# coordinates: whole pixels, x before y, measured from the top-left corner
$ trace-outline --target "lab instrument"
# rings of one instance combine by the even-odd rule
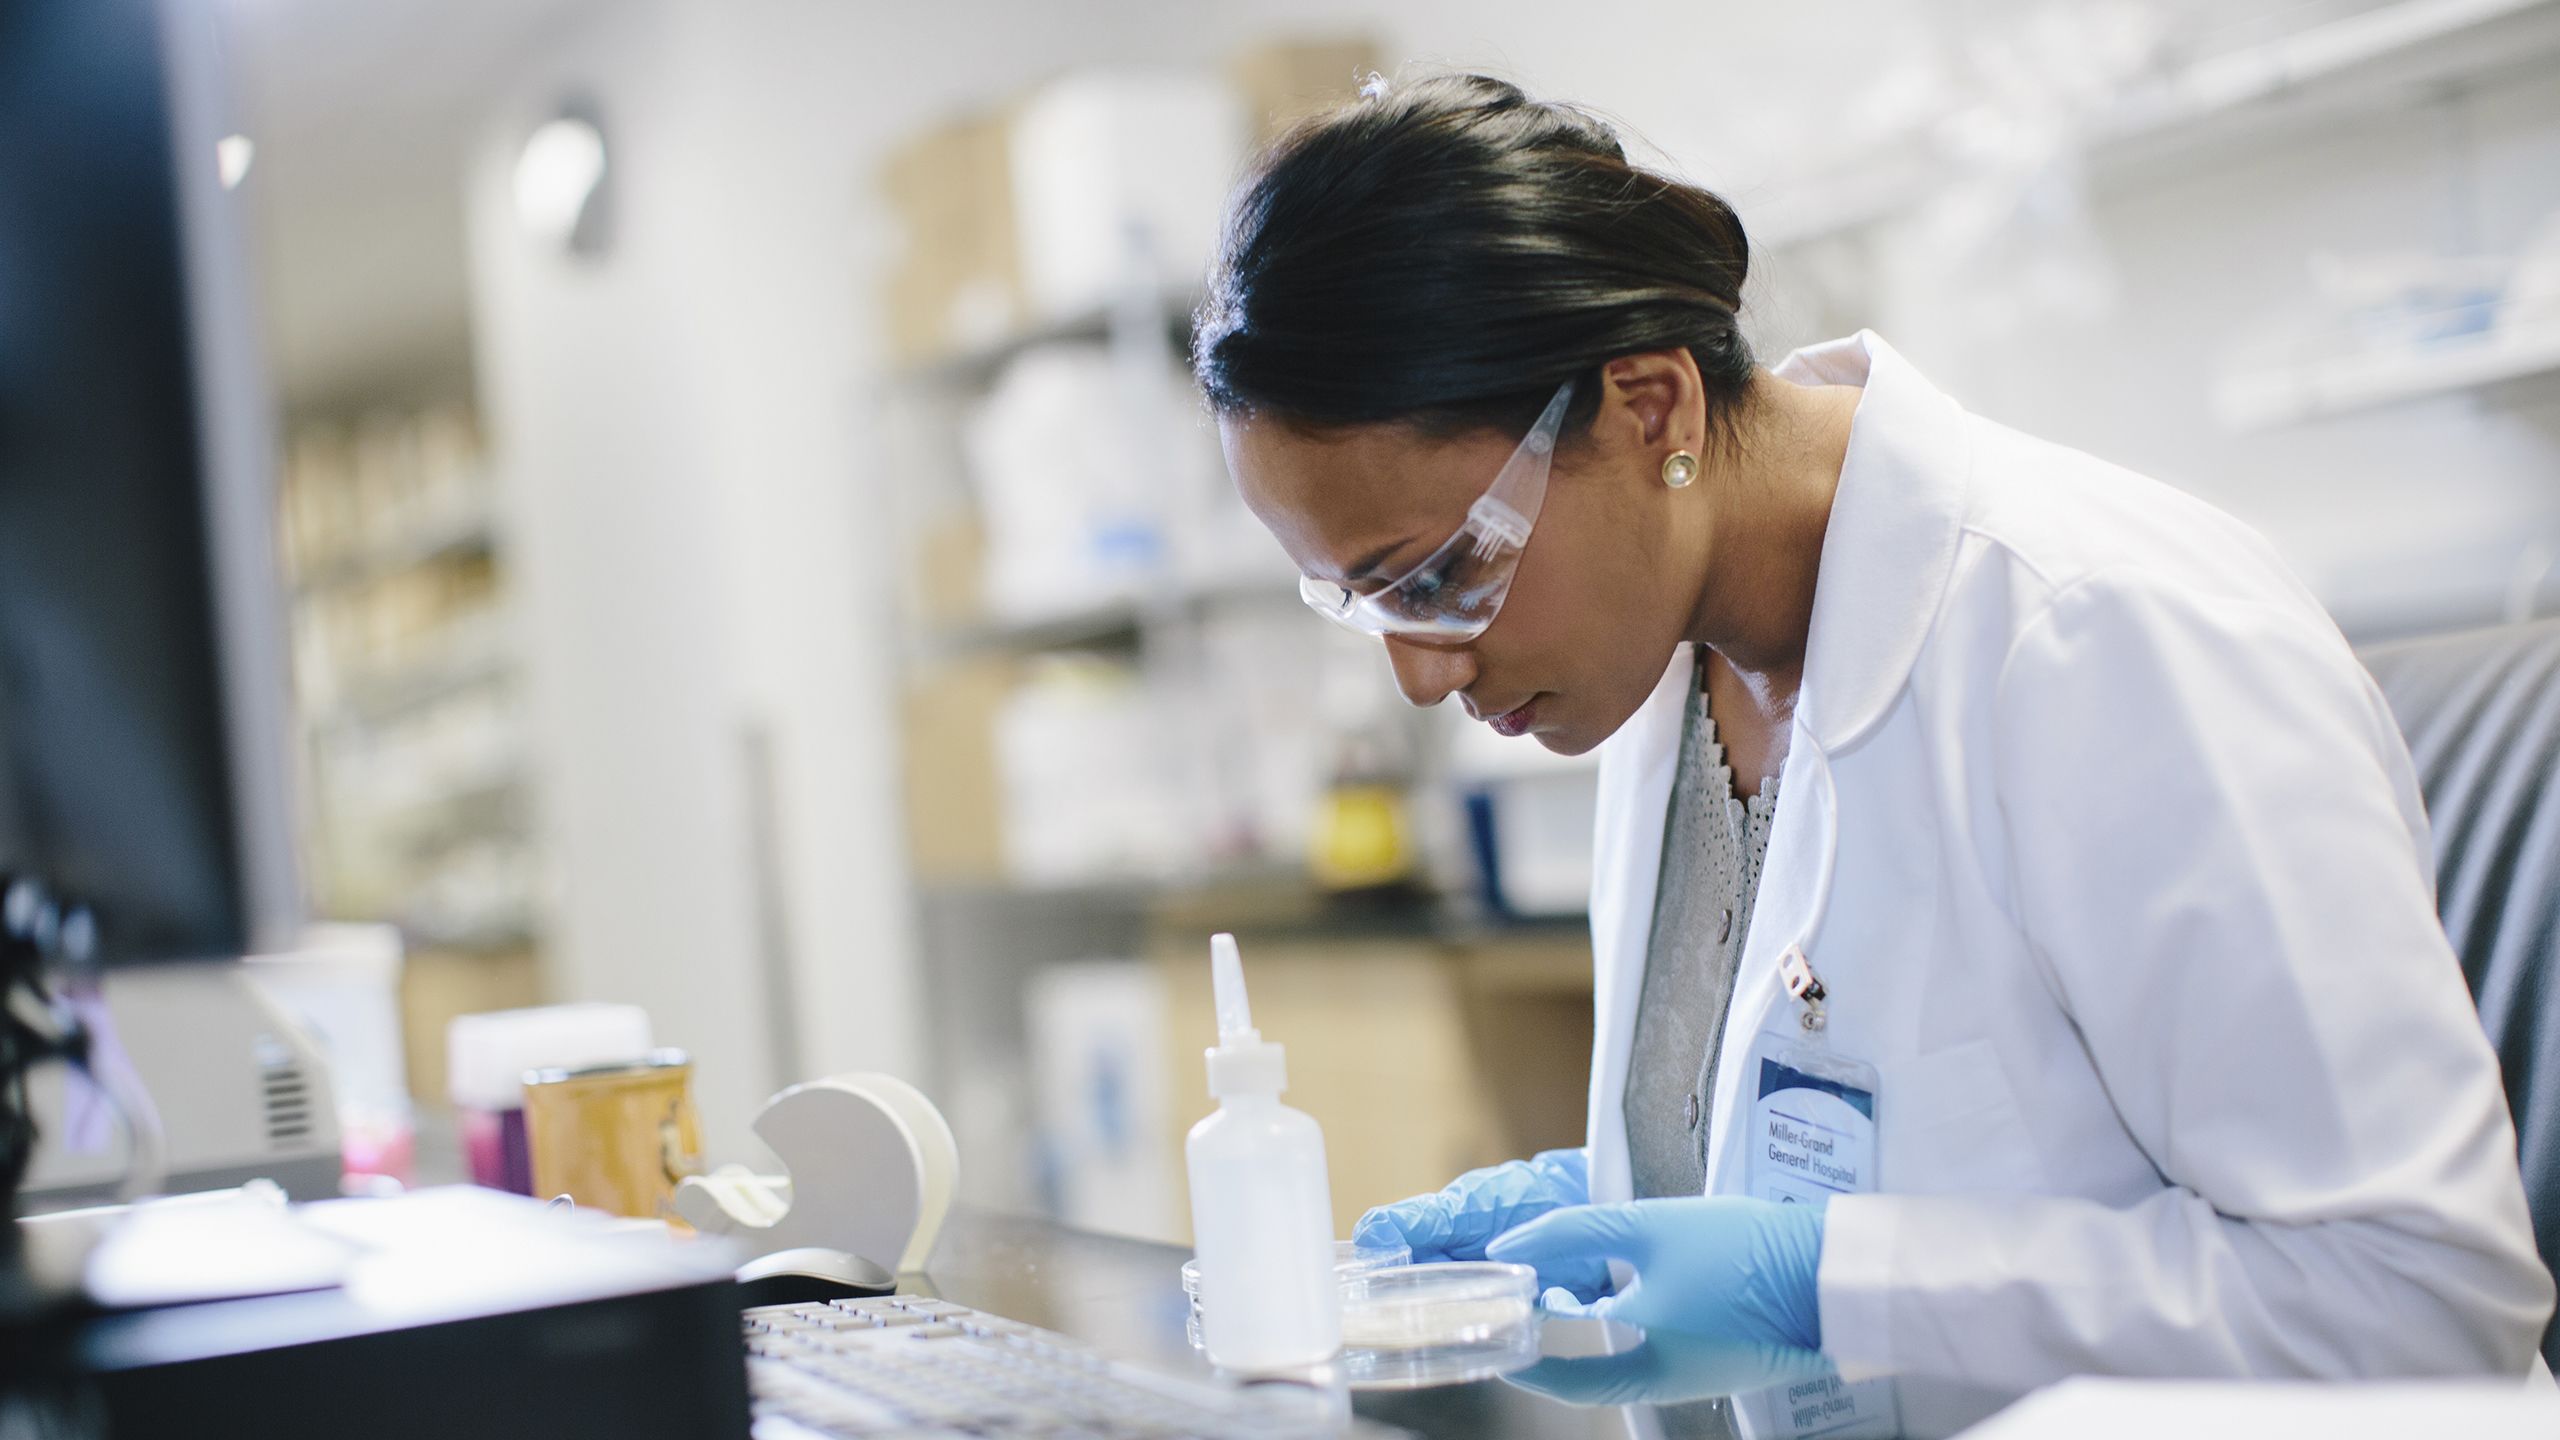
[[[1335,1276],[1331,1202],[1321,1129],[1312,1117],[1279,1103],[1286,1085],[1284,1047],[1264,1039],[1253,1025],[1236,939],[1223,932],[1212,939],[1212,978],[1219,1043],[1207,1051],[1208,1083],[1220,1107],[1191,1130],[1186,1147],[1192,1219],[1201,1280],[1200,1297],[1205,1348],[1214,1364],[1240,1371],[1282,1369],[1322,1362],[1340,1349],[1341,1299]]]

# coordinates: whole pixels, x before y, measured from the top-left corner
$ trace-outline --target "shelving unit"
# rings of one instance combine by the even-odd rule
[[[1131,311],[1125,308],[1117,315],[1105,310],[1093,310],[1036,325],[936,359],[903,367],[892,378],[893,388],[913,392],[939,392],[983,390],[1007,362],[1038,346],[1061,343],[1099,345],[1110,342],[1116,324],[1128,324]],[[1161,328],[1163,341],[1177,349],[1187,345],[1192,317],[1201,297],[1193,290],[1170,290],[1141,298],[1134,311],[1144,324]]]
[[[922,878],[922,899],[929,905],[1019,902],[1052,911],[1070,906],[1148,921],[1204,912],[1213,898],[1233,914],[1266,914],[1271,925],[1293,931],[1497,939],[1514,928],[1533,935],[1553,933],[1564,921],[1491,916],[1468,889],[1427,882],[1383,895],[1329,896],[1296,858],[1261,855],[1191,866],[1161,877],[1127,877],[1064,885],[1019,882],[988,874]],[[910,680],[974,662],[1034,661],[1049,656],[1100,654],[1141,667],[1195,664],[1204,626],[1219,616],[1257,610],[1302,622],[1293,580],[1277,572],[1209,583],[1168,577],[1136,594],[1066,607],[1052,613],[997,619],[958,620],[908,616]],[[1011,361],[1043,345],[1164,346],[1168,361],[1186,350],[1195,294],[1172,292],[1042,327],[899,372],[890,383],[902,403],[954,426]],[[1592,771],[1591,761],[1561,761],[1541,751],[1468,771],[1470,782]],[[1440,746],[1425,728],[1426,784],[1439,783]],[[939,435],[922,448],[956,462],[960,447]],[[957,475],[943,475],[925,488],[962,489]],[[904,548],[912,555],[926,548],[911,535]]]
[[[1284,611],[1294,620],[1297,603],[1291,583],[1279,575],[1211,584],[1185,581],[1178,557],[1135,593],[1062,608],[1053,613],[951,622],[909,617],[911,675],[926,678],[949,666],[989,660],[1035,662],[1051,656],[1098,655],[1129,665],[1141,674],[1156,675],[1196,662],[1204,626],[1239,610]],[[1143,921],[1211,893],[1227,897],[1287,895],[1302,924],[1323,907],[1321,891],[1294,859],[1247,854],[1160,876],[1128,876],[1060,886],[982,875],[924,880],[927,904],[1020,902],[1052,910],[1068,905]],[[1048,325],[901,372],[892,384],[903,398],[956,425],[1010,362],[1044,345],[1076,345],[1126,354],[1159,350],[1169,373],[1185,350],[1195,295],[1169,292]],[[1399,934],[1428,931],[1434,900],[1419,891],[1381,906],[1359,901],[1353,912]],[[959,476],[938,477],[947,492],[966,490]],[[960,447],[941,443],[933,448],[956,459]]]
[[[516,661],[501,614],[493,613],[453,624],[449,632],[396,663],[369,666],[344,678],[339,706],[318,718],[332,725],[382,725],[406,712],[469,691],[503,682],[511,677]]]
[[[529,812],[529,765],[517,699],[518,660],[505,599],[504,550],[476,424],[457,402],[428,402],[306,417],[297,425],[282,492],[282,527],[295,639],[296,696],[305,775],[306,827],[316,909],[328,917],[396,922],[412,950],[504,966],[514,972],[497,990],[523,989],[533,964],[535,858]]]
[[[2247,371],[2231,376],[2216,389],[2216,409],[2226,423],[2239,430],[2265,429],[2420,399],[2560,375],[2560,319],[2533,324],[2497,327],[2473,336],[2394,354],[2337,353],[2294,366]]]
[[[485,500],[449,507],[449,513],[403,525],[396,533],[339,554],[315,558],[300,568],[293,587],[300,594],[358,586],[413,568],[450,559],[488,557],[495,547],[495,519]],[[474,488],[485,487],[486,481],[477,481]]]
[[[2371,110],[2543,62],[2560,50],[2560,4],[2552,0],[2399,0],[2295,34],[2188,61],[2137,79],[2079,123],[2078,145],[2088,169],[2098,177],[2159,168],[2242,138],[2317,123],[2324,117]],[[1756,245],[1778,249],[1829,240],[1908,213],[1971,178],[1968,168],[1932,134],[1915,134],[1871,158],[1781,189],[1746,207],[1744,218]]]

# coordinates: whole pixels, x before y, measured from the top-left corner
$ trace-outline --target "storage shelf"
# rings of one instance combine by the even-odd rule
[[[1333,892],[1317,886],[1302,867],[1274,862],[1266,865],[1244,865],[1205,876],[1157,881],[1131,879],[1056,886],[1028,885],[999,880],[928,880],[919,887],[928,904],[977,908],[995,906],[1048,907],[1124,913],[1144,919],[1161,930],[1233,931],[1242,934],[1416,939],[1475,946],[1516,943],[1550,946],[1587,935],[1587,916],[1502,917],[1485,914],[1468,899],[1417,887],[1370,892]]]
[[[294,590],[302,595],[369,582],[445,558],[482,556],[491,552],[495,543],[495,518],[489,506],[471,506],[414,525],[401,527],[392,538],[313,561],[294,581]]]
[[[1125,649],[1134,646],[1147,625],[1160,617],[1192,617],[1204,608],[1241,604],[1298,604],[1294,582],[1281,577],[1261,580],[1177,590],[1145,600],[1122,598],[1039,617],[996,621],[950,629],[928,636],[924,644],[929,652],[953,655],[1000,653],[1026,654],[1075,649]]]
[[[411,863],[424,863],[463,845],[492,840],[531,842],[530,781],[520,770],[462,781],[448,792],[399,807],[383,820],[383,828]]]
[[[514,672],[515,660],[502,631],[492,622],[473,622],[433,651],[408,664],[355,678],[346,687],[339,703],[314,718],[318,727],[380,723],[419,706],[506,678]]]
[[[1115,316],[1110,310],[1099,310],[1061,317],[942,358],[911,365],[892,373],[892,383],[903,388],[978,389],[985,387],[1004,364],[1027,350],[1054,343],[1103,343],[1110,337]],[[1192,314],[1202,298],[1196,290],[1170,291],[1154,299],[1154,309],[1167,337],[1177,351],[1187,350]]]
[[[528,916],[494,916],[483,922],[459,926],[402,922],[397,925],[411,949],[478,954],[502,954],[537,948],[540,939],[539,930]]]
[[[1122,648],[1134,644],[1140,625],[1140,608],[1136,601],[1121,599],[1040,617],[1015,620],[994,620],[941,632],[927,640],[930,650],[955,654],[1030,653],[1069,649]]]
[[[2215,407],[2225,423],[2236,429],[2263,429],[2560,372],[2560,319],[2529,326],[2507,326],[2423,349],[2391,354],[2347,354],[2294,367],[2247,372],[2229,377],[2216,388]]]
[[[1065,883],[1024,882],[1003,877],[926,878],[923,888],[937,899],[958,903],[1006,903],[1140,909],[1212,899],[1221,904],[1234,899],[1289,897],[1318,894],[1303,867],[1278,861],[1263,862],[1241,861],[1197,874],[1166,878],[1115,877]]]
[[[2102,174],[2163,164],[2289,116],[2301,119],[2390,104],[2443,87],[2547,61],[2560,51],[2560,4],[2552,0],[2404,0],[2281,38],[2201,59],[2133,85],[2086,125],[2083,142],[2089,166]],[[1745,222],[1759,247],[1786,247],[1838,236],[1908,211],[1968,178],[1967,168],[1935,152],[1926,136],[1913,136],[1895,153],[1776,190],[1763,202],[1745,206]]]

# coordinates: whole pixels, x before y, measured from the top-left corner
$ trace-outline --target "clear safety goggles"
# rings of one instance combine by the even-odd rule
[[[1485,493],[1474,502],[1461,529],[1419,565],[1382,588],[1364,592],[1302,575],[1299,594],[1311,608],[1338,624],[1368,635],[1453,644],[1474,639],[1489,627],[1508,590],[1544,498],[1554,451],[1574,389],[1574,381],[1560,387]]]

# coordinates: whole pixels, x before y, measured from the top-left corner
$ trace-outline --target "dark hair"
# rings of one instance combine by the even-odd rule
[[[1195,318],[1192,366],[1211,407],[1219,413],[1268,413],[1314,428],[1395,421],[1446,434],[1481,427],[1525,429],[1564,379],[1589,377],[1618,355],[1686,347],[1695,357],[1708,393],[1711,424],[1722,428],[1746,394],[1755,367],[1737,320],[1749,249],[1735,212],[1715,194],[1633,165],[1609,126],[1573,106],[1534,101],[1513,84],[1479,75],[1443,74],[1392,85],[1374,81],[1362,99],[1300,124],[1264,152],[1232,199],[1206,297]],[[1598,384],[1582,385],[1567,425],[1584,424],[1599,404]]]

